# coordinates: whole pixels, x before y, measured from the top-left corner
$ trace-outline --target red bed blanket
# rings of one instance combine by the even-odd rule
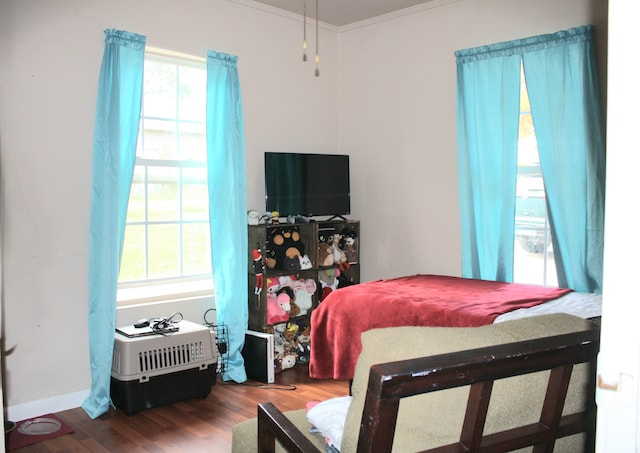
[[[333,292],[313,311],[311,319],[311,353],[309,369],[311,377],[321,379],[353,379],[356,361],[361,349],[360,336],[362,332],[373,328],[403,326],[442,326],[465,327],[491,324],[499,315],[516,309],[531,307],[557,298],[571,291],[567,289],[432,275],[417,275],[386,280],[379,280],[346,287]]]

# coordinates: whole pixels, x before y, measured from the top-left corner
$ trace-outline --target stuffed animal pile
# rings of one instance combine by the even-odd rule
[[[278,324],[272,327],[271,331],[274,335],[274,353],[276,372],[282,371],[292,367],[297,363],[308,363],[310,356],[310,327],[298,321]]]
[[[315,280],[299,278],[293,275],[279,276],[267,278],[267,324],[275,324],[287,321],[298,316],[306,315],[312,307],[313,301],[313,295],[316,291],[317,287]]]
[[[305,251],[305,245],[301,237],[298,226],[291,226],[283,225],[274,228],[270,228],[266,246],[266,255],[265,264],[271,269],[284,270],[289,272],[293,272],[311,268],[311,262]]]

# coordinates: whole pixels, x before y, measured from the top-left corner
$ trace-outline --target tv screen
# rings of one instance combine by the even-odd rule
[[[278,211],[281,216],[340,216],[350,214],[350,200],[349,155],[287,153],[265,152],[265,181],[266,211]]]

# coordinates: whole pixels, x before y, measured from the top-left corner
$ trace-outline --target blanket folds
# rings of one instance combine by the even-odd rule
[[[346,287],[333,292],[313,311],[311,319],[311,357],[309,367],[310,377],[321,379],[352,379],[357,358],[361,350],[360,334],[367,330],[384,327],[413,326],[470,327],[490,324],[500,315],[517,309],[535,306],[557,298],[570,292],[570,289],[554,288],[535,285],[509,283],[435,275],[416,275],[385,280],[374,281]]]

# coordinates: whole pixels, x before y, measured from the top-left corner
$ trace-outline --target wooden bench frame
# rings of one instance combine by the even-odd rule
[[[357,447],[358,452],[390,452],[392,447],[400,399],[424,393],[471,385],[460,440],[452,444],[430,449],[427,453],[470,452],[502,452],[532,446],[534,453],[552,452],[556,439],[583,432],[587,433],[585,451],[595,451],[595,369],[599,345],[599,329],[578,332],[451,353],[375,365],[371,367]],[[487,435],[483,433],[494,381],[499,379],[551,369],[544,402],[538,422]],[[272,403],[260,403],[258,407],[258,453],[274,453],[276,438],[290,452],[320,452]],[[590,381],[586,410],[574,414],[562,415],[573,366],[582,363],[591,363],[594,377]]]

